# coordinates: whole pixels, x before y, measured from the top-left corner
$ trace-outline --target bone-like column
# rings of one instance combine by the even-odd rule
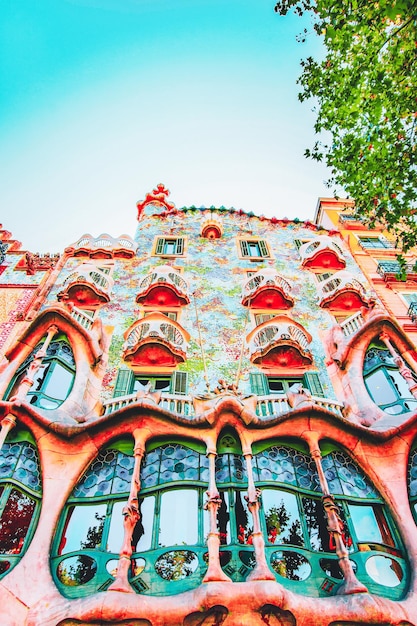
[[[140,515],[138,501],[138,495],[140,491],[140,472],[141,464],[145,451],[143,439],[144,435],[143,431],[136,429],[133,432],[135,442],[134,453],[134,465],[129,496],[128,500],[122,512],[123,517],[124,537],[122,547],[119,555],[119,559],[116,576],[114,581],[108,588],[109,591],[120,591],[130,593],[136,593],[128,581],[129,570],[131,565],[131,556],[133,552],[132,543],[133,532],[136,525],[140,519]]]
[[[407,367],[404,361],[401,357],[397,352],[391,342],[389,336],[386,332],[382,332],[379,336],[381,340],[387,347],[393,358],[395,363],[399,369],[399,372],[406,382],[413,397],[417,398],[417,382],[415,378],[411,369]]]
[[[207,492],[207,500],[205,507],[209,514],[209,531],[207,539],[208,555],[208,568],[202,582],[218,581],[231,582],[231,580],[221,569],[219,552],[220,542],[220,534],[217,525],[217,517],[218,511],[222,503],[217,487],[215,477],[215,468],[216,450],[211,449],[208,445],[207,452],[207,456],[209,460],[209,483]]]
[[[8,414],[1,420],[0,441],[0,452],[2,448],[5,440],[7,436],[10,431],[16,424],[16,419],[14,415]]]
[[[322,458],[318,440],[318,433],[310,432],[304,436],[308,442],[311,455],[315,462],[323,495],[322,500],[326,516],[327,524],[327,529],[333,538],[335,549],[343,575],[344,581],[337,591],[338,595],[368,592],[367,588],[357,579],[352,567],[352,564],[349,558],[349,554],[344,542],[343,537],[344,524],[339,514],[339,509],[332,494],[330,493],[328,483],[322,467]]]
[[[42,366],[44,357],[46,356],[47,350],[53,338],[59,331],[58,326],[52,325],[48,328],[46,338],[42,346],[36,353],[34,358],[30,364],[26,373],[18,388],[16,394],[9,401],[24,400],[26,397],[35,380],[35,377],[39,370]]]
[[[265,543],[262,531],[261,532],[259,511],[260,505],[259,501],[260,495],[260,490],[255,487],[252,466],[252,451],[248,449],[243,454],[245,459],[248,479],[248,493],[247,500],[249,510],[252,516],[253,527],[252,538],[256,563],[254,568],[247,578],[247,580],[275,580],[275,576],[270,570],[267,564],[265,554]]]

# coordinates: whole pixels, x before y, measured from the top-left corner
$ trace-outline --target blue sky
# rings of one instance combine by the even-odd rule
[[[295,38],[305,25],[295,16],[280,17],[273,12],[274,0],[2,0],[0,7],[0,221],[31,251],[59,251],[85,233],[134,234],[136,227],[136,202],[161,181],[171,190],[171,200],[179,207],[186,205],[225,205],[271,216],[312,218],[318,196],[329,194],[323,182],[329,174],[324,167],[304,158],[302,152],[314,142],[312,103],[298,103],[296,80],[300,72],[300,58],[320,54],[319,42],[313,34],[307,44],[298,44]]]

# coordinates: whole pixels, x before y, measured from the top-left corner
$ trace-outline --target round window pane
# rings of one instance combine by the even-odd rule
[[[366,562],[366,570],[368,574],[375,582],[388,587],[395,587],[399,585],[403,578],[403,571],[399,563],[393,559],[385,556],[376,555],[370,557]]]
[[[293,551],[276,551],[271,556],[271,564],[273,569],[281,576],[288,579],[296,581],[302,581],[307,579],[311,572],[311,567],[309,561],[304,556],[297,552]]]
[[[82,585],[90,581],[94,577],[97,570],[97,565],[94,559],[86,555],[67,557],[60,562],[57,568],[57,576],[61,583],[70,586],[75,586]]]
[[[118,559],[112,559],[106,562],[106,568],[108,572],[111,576],[116,577],[117,573],[118,563]]]
[[[187,550],[174,550],[165,553],[158,558],[155,564],[155,569],[159,576],[164,579],[170,581],[176,581],[181,580],[189,576],[195,572],[199,563],[197,556],[194,552]]]

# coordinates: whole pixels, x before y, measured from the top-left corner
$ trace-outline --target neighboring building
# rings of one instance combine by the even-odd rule
[[[12,233],[4,229],[0,223],[0,354],[3,354],[12,343],[20,328],[24,327],[23,321],[29,318],[29,309],[33,316],[43,301],[49,286],[57,276],[59,269],[59,254],[35,254],[21,249],[21,243],[12,238]]]
[[[0,570],[0,623],[9,626],[70,626],[112,624],[123,626],[283,625],[288,626],[417,625],[417,449],[416,445],[417,357],[411,335],[413,323],[385,297],[385,285],[351,244],[338,224],[329,200],[321,199],[318,224],[258,216],[222,207],[176,209],[161,184],[138,205],[138,228],[135,238],[86,235],[66,250],[25,311],[1,361]]]

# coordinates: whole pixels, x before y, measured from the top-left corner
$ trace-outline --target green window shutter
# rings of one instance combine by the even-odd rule
[[[164,249],[164,245],[165,241],[163,238],[159,238],[157,241],[157,243],[155,253],[158,254],[163,254]]]
[[[261,240],[260,239],[258,243],[259,247],[260,253],[262,257],[268,257],[269,255],[269,253],[267,245],[265,241]]]
[[[313,396],[324,397],[324,393],[318,373],[314,372],[306,372],[304,375],[304,380],[303,382],[304,386],[308,388]]]
[[[270,391],[269,390],[268,379],[263,373],[257,372],[255,373],[250,373],[250,385],[252,393],[253,393],[259,396],[265,395],[269,395]]]
[[[177,371],[172,374],[170,389],[170,393],[180,395],[186,395],[187,391],[187,373],[185,372]]]
[[[250,256],[249,251],[248,245],[246,241],[245,240],[241,240],[240,243],[242,256]]]
[[[183,254],[184,244],[183,246],[184,242],[183,238],[178,238],[176,241],[176,254],[180,255]]]
[[[116,397],[130,394],[133,386],[134,375],[132,370],[128,369],[119,369],[114,390],[113,397]]]

